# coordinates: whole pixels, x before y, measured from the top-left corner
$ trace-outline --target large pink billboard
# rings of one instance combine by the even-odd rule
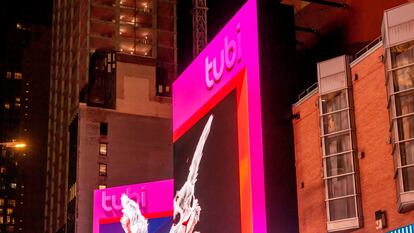
[[[137,184],[103,189],[94,191],[93,227],[93,233],[124,233],[137,232],[160,233],[169,233],[172,224],[173,206],[173,180],[166,180]],[[144,231],[140,231],[141,227]]]
[[[267,233],[264,182],[262,130],[258,41],[257,4],[256,0],[249,0],[245,4],[173,84],[173,124],[175,197],[174,201],[174,224],[172,228],[174,233],[189,232],[232,232],[249,233],[254,232]]]

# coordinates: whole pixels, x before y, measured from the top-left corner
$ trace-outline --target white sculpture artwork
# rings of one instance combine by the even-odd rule
[[[123,215],[120,221],[123,229],[125,233],[148,233],[148,222],[146,218],[142,215],[139,205],[134,201],[127,196],[128,195],[123,194],[121,198],[122,210]]]
[[[195,150],[189,170],[189,173],[186,181],[180,190],[176,194],[174,200],[174,221],[170,233],[193,233],[194,229],[200,218],[201,208],[195,195],[195,186],[197,179],[200,162],[203,154],[203,149],[207,139],[210,132],[211,126],[213,119],[213,115],[210,116],[204,128]]]
[[[189,169],[189,173],[186,181],[180,190],[176,194],[174,201],[174,222],[170,231],[170,233],[193,233],[194,229],[200,218],[201,207],[199,206],[198,199],[195,198],[195,184],[197,180],[198,172],[200,163],[203,153],[203,149],[210,132],[213,116],[211,114],[204,128],[199,140]],[[123,229],[125,233],[148,233],[148,221],[142,214],[138,203],[129,198],[127,195],[123,194],[121,198],[122,210],[123,215],[120,221]]]

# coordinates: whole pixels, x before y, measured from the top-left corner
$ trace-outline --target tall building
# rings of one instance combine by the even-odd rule
[[[24,24],[18,21],[10,20],[5,30],[4,42],[1,46],[2,52],[0,64],[0,142],[1,151],[0,166],[0,232],[41,232],[43,228],[42,223],[42,213],[44,198],[44,178],[43,173],[46,154],[44,149],[47,144],[47,134],[43,131],[47,126],[47,103],[44,98],[48,93],[49,70],[50,64],[50,32],[49,27]],[[33,179],[38,180],[35,184]],[[26,147],[22,148],[24,143]]]
[[[93,190],[129,184],[172,178],[171,117],[171,104],[169,98],[157,96],[154,88],[149,88],[155,86],[155,66],[137,63],[131,55],[107,51],[96,51],[92,56],[90,65],[91,69],[89,87],[86,94],[85,103],[81,103],[78,111],[69,128],[69,167],[67,180],[69,188],[68,192],[66,232],[92,232]]]
[[[359,54],[353,60],[347,56],[341,56],[317,63],[318,83],[293,106],[295,145],[296,173],[297,177],[299,222],[300,232],[393,232],[413,232],[414,215],[413,176],[413,157],[412,142],[413,138],[414,80],[414,32],[413,28],[414,3],[403,5],[384,11],[382,28],[382,40],[377,40]]]
[[[86,107],[78,104],[81,98],[92,107],[109,108],[118,113],[127,114],[144,115],[148,117],[169,117],[169,111],[160,107],[156,112],[151,112],[146,104],[139,101],[139,97],[144,97],[151,103],[165,104],[168,100],[161,96],[170,96],[170,80],[174,79],[176,72],[176,16],[175,1],[169,0],[101,0],[85,1],[55,0],[53,10],[52,51],[52,56],[49,105],[49,120],[47,170],[46,187],[45,232],[63,232],[75,229],[65,223],[72,221],[72,209],[68,206],[74,191],[71,187],[73,180],[73,169],[69,155],[71,150],[69,132],[69,126],[79,118],[79,125],[83,125],[88,119],[82,117]],[[101,50],[116,51],[114,57],[108,57],[105,61],[113,64],[117,75],[130,69],[134,69],[134,73],[119,79],[109,78],[106,82],[109,89],[99,87],[99,73],[93,70],[96,66],[90,64],[93,59],[92,53]],[[109,135],[112,127],[117,124],[108,121]],[[145,80],[129,78],[138,76],[145,75]],[[79,129],[79,135],[83,135],[83,129]],[[121,61],[128,65],[117,65]],[[79,168],[78,173],[83,170]],[[131,86],[123,85],[127,83]],[[136,103],[131,105],[131,101]],[[110,182],[106,185],[114,184]]]

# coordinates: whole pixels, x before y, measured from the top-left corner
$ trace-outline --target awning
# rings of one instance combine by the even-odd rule
[[[410,225],[396,229],[395,229],[391,231],[386,232],[388,233],[414,233],[414,224],[412,224]]]

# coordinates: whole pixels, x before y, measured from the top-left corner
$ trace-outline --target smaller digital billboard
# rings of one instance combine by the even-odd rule
[[[93,233],[169,233],[172,224],[173,208],[173,179],[165,180],[138,184],[122,186],[104,189],[94,191],[93,227]]]

